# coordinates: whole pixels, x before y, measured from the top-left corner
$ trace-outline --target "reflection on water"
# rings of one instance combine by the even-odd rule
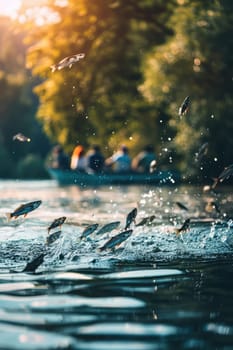
[[[0,181],[0,349],[96,349],[100,350],[111,349],[233,349],[232,291],[233,242],[232,195],[229,188],[221,188],[215,193],[203,193],[200,187],[113,187],[81,190],[77,187],[58,187],[54,181],[31,182],[15,181]],[[138,207],[137,225],[143,218],[153,215],[154,219],[140,226],[132,225],[133,233],[125,242],[114,250],[99,251],[99,247],[124,228],[127,213]],[[8,222],[4,213],[14,211],[20,204],[41,199],[42,203],[38,209],[23,217]],[[61,228],[61,233],[53,243],[46,246],[47,230],[52,221],[61,216],[68,217]],[[120,225],[109,232],[97,235],[93,232],[85,239],[81,239],[82,232],[89,225],[98,223],[99,228],[113,221],[120,221]],[[42,253],[45,258],[33,272],[23,272],[24,267]],[[179,235],[175,231],[190,217],[190,228]],[[181,209],[177,202],[186,206],[188,210]]]

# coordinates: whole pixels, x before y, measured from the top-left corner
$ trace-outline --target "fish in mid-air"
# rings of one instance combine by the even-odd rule
[[[183,210],[188,211],[188,209],[185,205],[178,201],[177,200],[176,204],[179,208]]]
[[[135,220],[137,215],[137,208],[135,208],[130,212],[128,214],[126,220],[126,224],[124,229],[127,230],[130,226],[133,221],[135,224]]]
[[[45,255],[45,253],[41,253],[41,254],[28,263],[27,264],[23,270],[21,271],[24,272],[35,272],[36,269],[43,263]]]
[[[25,204],[20,205],[19,207],[12,212],[10,213],[6,213],[8,219],[16,218],[22,215],[24,215],[24,217],[26,217],[28,213],[36,209],[40,206],[42,202],[41,200],[36,200],[38,201],[29,202]]]
[[[128,230],[123,231],[109,239],[103,246],[98,249],[101,251],[102,251],[106,249],[112,249],[119,245],[130,237],[133,231],[132,229]]]
[[[78,54],[77,54],[69,56],[66,57],[57,63],[58,64],[51,65],[52,72],[63,69],[64,67],[68,67],[71,68],[73,64],[77,62],[85,57],[85,55],[84,53],[80,53]]]
[[[186,219],[180,228],[176,229],[176,234],[179,234],[180,233],[188,230],[190,226],[190,218]]]
[[[137,226],[150,225],[153,221],[155,219],[155,215],[151,215],[151,216],[143,218],[138,224],[135,225]]]
[[[212,188],[215,188],[216,186],[219,182],[223,182],[224,180],[229,178],[232,174],[233,176],[233,164],[229,165],[228,167],[224,168],[224,169],[217,178],[213,179],[214,180],[214,184],[213,182]]]
[[[201,161],[203,157],[207,154],[208,150],[208,142],[205,143],[200,147],[198,151],[195,155],[195,160],[197,161]]]
[[[48,228],[48,233],[49,233],[51,229],[58,227],[58,226],[61,227],[61,225],[65,222],[66,218],[65,216],[61,217],[60,217],[56,219],[52,222]]]
[[[80,238],[82,239],[87,237],[91,234],[98,228],[99,224],[97,223],[93,224],[91,224],[86,227],[83,231]]]
[[[96,233],[96,235],[104,234],[105,233],[110,232],[115,229],[120,225],[120,221],[114,221],[116,222],[112,222],[105,225],[100,228]]]
[[[48,235],[46,239],[46,244],[47,246],[53,243],[58,239],[60,238],[62,232],[60,229],[59,231],[53,232],[53,233]]]
[[[190,96],[187,96],[184,100],[179,109],[179,116],[181,116],[187,113],[190,103]]]
[[[13,138],[14,141],[17,140],[21,142],[29,142],[32,140],[28,137],[27,137],[21,133],[18,133],[14,135]]]

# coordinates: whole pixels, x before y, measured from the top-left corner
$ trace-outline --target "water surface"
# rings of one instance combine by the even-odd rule
[[[136,349],[233,349],[233,313],[232,291],[233,252],[232,188],[220,187],[213,193],[204,193],[201,187],[142,187],[101,187],[82,190],[75,186],[60,187],[53,181],[0,181],[0,349]],[[132,224],[133,234],[115,250],[98,251],[105,242],[124,229],[127,215],[135,206],[138,210],[136,225]],[[41,199],[42,203],[40,207],[26,216],[8,222],[5,213],[14,211],[20,204]],[[87,239],[79,240],[84,228],[91,224],[98,223],[100,227],[114,221],[120,221],[120,226],[111,232],[100,235],[91,234]],[[67,216],[58,240],[46,247],[47,230],[52,221],[61,216]],[[33,272],[22,272],[26,265],[42,253],[45,259]],[[189,229],[177,235],[177,231],[187,218],[191,218]],[[151,223],[137,226],[142,219],[152,215],[156,216]],[[182,210],[175,202],[183,203],[189,210]]]

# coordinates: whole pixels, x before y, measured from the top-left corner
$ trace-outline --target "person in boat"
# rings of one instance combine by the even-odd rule
[[[74,149],[72,153],[71,160],[70,168],[73,170],[80,172],[86,172],[87,170],[87,158],[85,154],[85,151],[82,145],[77,145]]]
[[[132,160],[132,169],[137,172],[144,173],[149,173],[150,171],[151,162],[155,163],[156,161],[156,156],[152,145],[146,145],[142,151]]]
[[[87,157],[87,162],[88,172],[93,173],[102,173],[104,168],[105,163],[105,159],[102,153],[99,145],[93,145],[90,151],[88,152]]]
[[[124,145],[122,145],[119,150],[110,157],[106,159],[105,163],[107,167],[112,167],[114,172],[123,173],[127,173],[131,171],[131,157],[129,156],[129,152],[128,147],[127,147]]]
[[[66,170],[70,169],[70,161],[69,157],[64,151],[61,145],[57,145],[53,147],[51,155],[51,168],[57,169]]]

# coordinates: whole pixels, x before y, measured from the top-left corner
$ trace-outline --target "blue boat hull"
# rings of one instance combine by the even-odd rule
[[[81,187],[93,186],[110,185],[155,185],[155,184],[159,185],[166,184],[170,185],[175,184],[179,182],[180,178],[179,174],[175,171],[158,171],[152,174],[132,173],[125,174],[119,173],[90,174],[85,173],[81,173],[69,170],[52,169],[48,169],[50,176],[54,179],[61,185],[77,185]]]

